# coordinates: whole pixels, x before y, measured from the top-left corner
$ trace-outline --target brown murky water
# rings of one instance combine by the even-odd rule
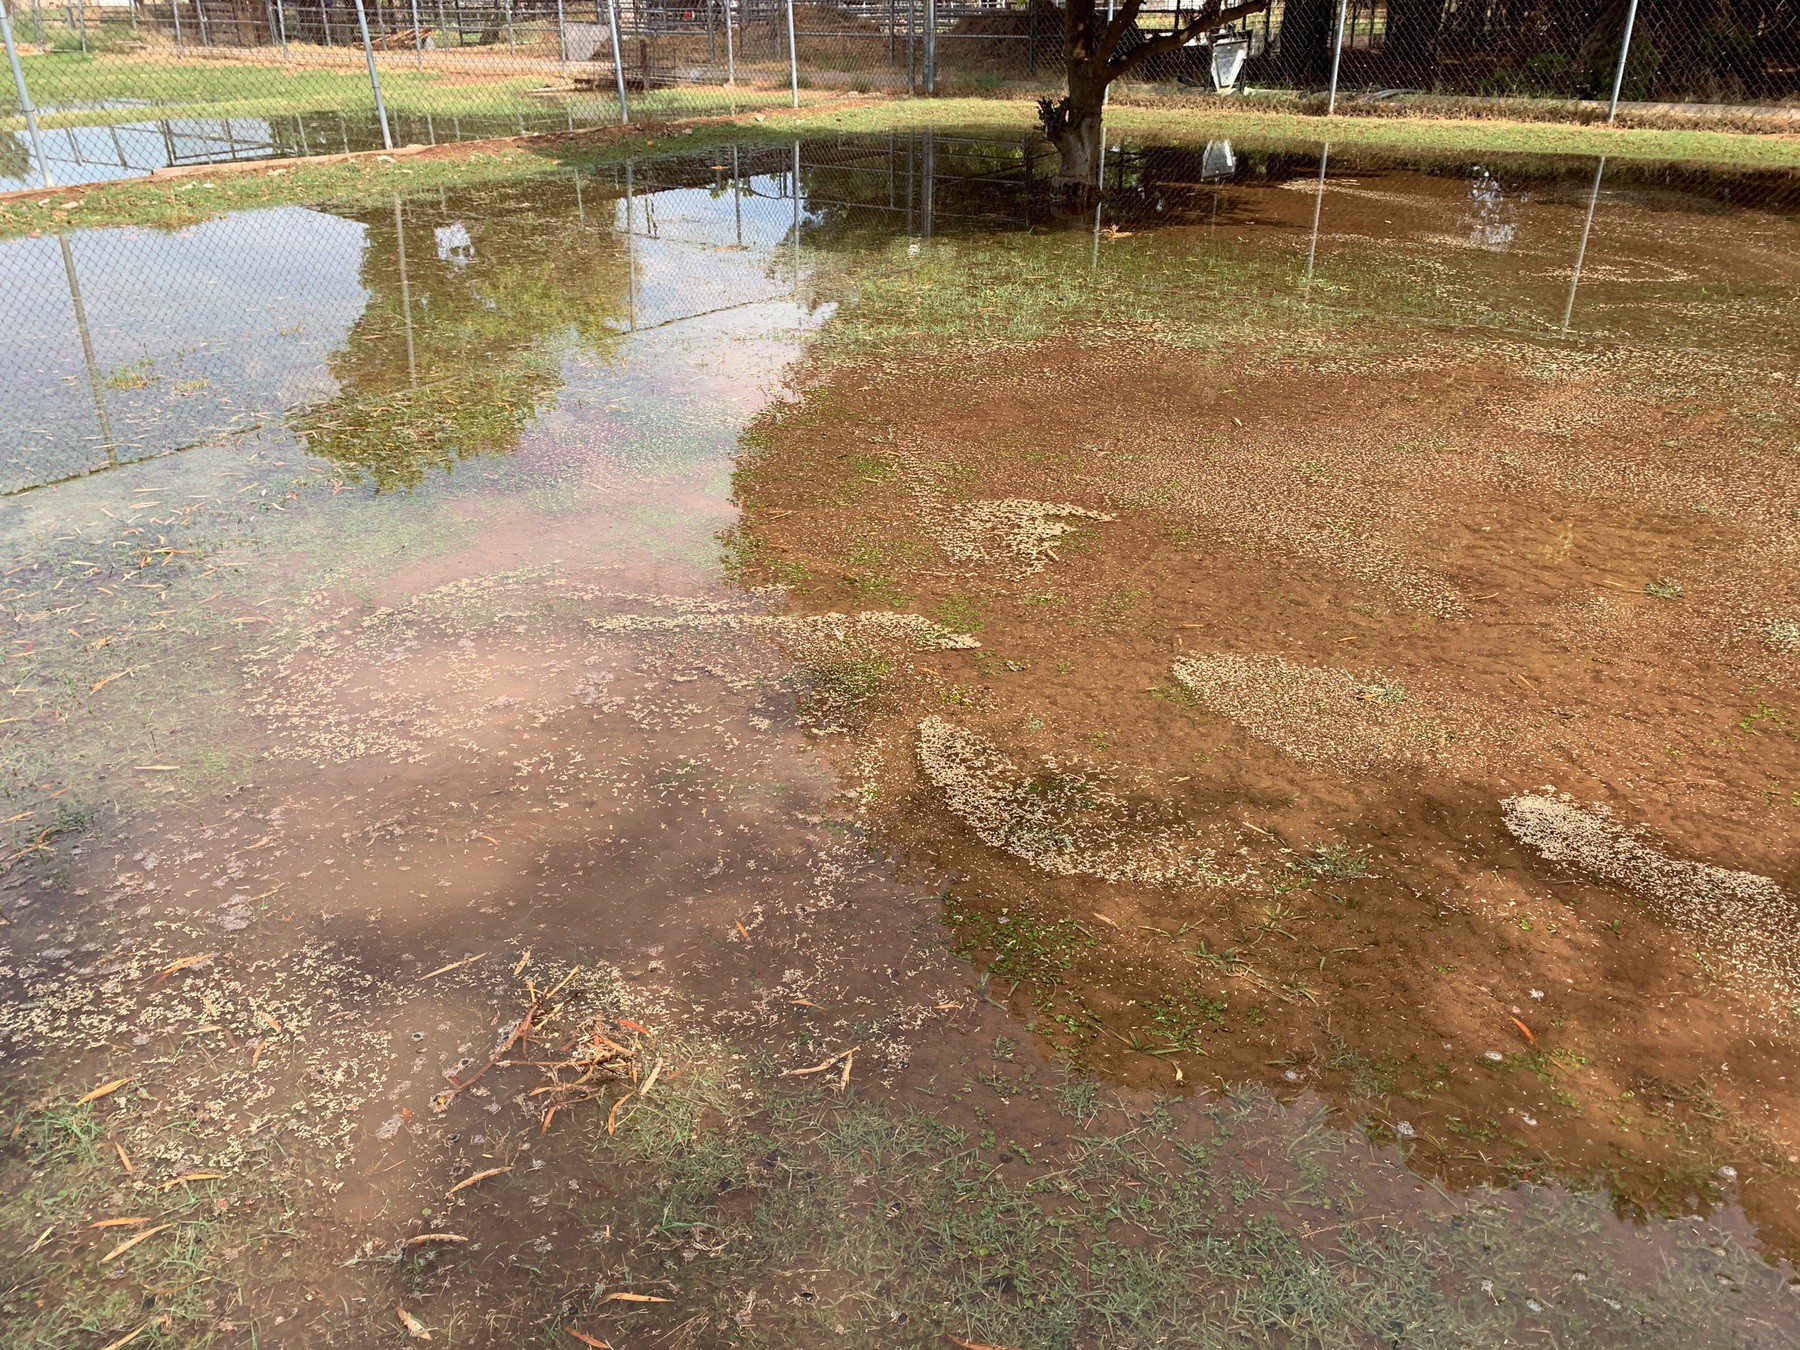
[[[1116,157],[1117,188],[1096,220],[1070,219],[1033,186],[1016,147],[923,135],[876,142],[743,147],[350,210],[259,211],[168,236],[100,231],[0,245],[38,305],[9,342],[4,534],[9,608],[5,1008],[15,1201],[4,1237],[26,1257],[1,1303],[23,1345],[117,1339],[357,1345],[406,1335],[396,1304],[456,1343],[512,1344],[565,1327],[618,1344],[970,1339],[1045,1346],[1168,1340],[1165,1317],[1277,1336],[1780,1343],[1794,1333],[1785,1266],[1754,1255],[1785,1182],[1786,1115],[1673,1156],[1710,1158],[1661,1218],[1562,1183],[1597,1179],[1577,1147],[1459,1166],[1424,1151],[1431,1087],[1397,1072],[1351,1011],[1294,1035],[1298,973],[1268,968],[1238,1055],[1215,1041],[1212,994],[1180,983],[1112,931],[1214,923],[1187,886],[1282,863],[1246,822],[1391,926],[1394,866],[1342,821],[1370,809],[1362,788],[1259,761],[1257,745],[1364,770],[1393,746],[1368,685],[1302,689],[1314,721],[1268,720],[1255,679],[1191,641],[1274,575],[1250,564],[1203,618],[1161,612],[1192,580],[1159,551],[1182,526],[1078,486],[1094,463],[1154,503],[1133,406],[1204,407],[1264,435],[1340,437],[1345,420],[1407,428],[1403,393],[1321,422],[1329,369],[1233,403],[1210,398],[1250,373],[1216,354],[1251,327],[1315,358],[1339,323],[1403,334],[1476,324],[1480,360],[1529,336],[1558,350],[1703,352],[1695,379],[1767,377],[1738,438],[1791,439],[1791,378],[1768,338],[1792,324],[1793,182],[1574,165],[1361,164],[1220,145]],[[1110,1193],[1120,1233],[1007,1253],[1005,1236],[948,1240],[955,1279],[915,1253],[877,1280],[852,1258],[874,1239],[793,1235],[916,1182],[875,1143],[849,1148],[848,1195],[757,1224],[773,1202],[837,1175],[802,1158],[841,1112],[913,1113],[962,1133],[915,1152],[938,1175],[966,1144],[985,1170],[943,1213],[987,1212],[995,1185]],[[1277,1223],[1297,1254],[1187,1278],[1268,1292],[1256,1306],[1183,1305],[1105,1245],[1171,1244],[1178,1219],[1132,1207],[1201,1157],[1233,1223]],[[1378,560],[1388,629],[1448,622],[1479,588],[1314,524],[1293,487],[1200,511],[1205,531],[1259,515],[1300,542],[1293,593]],[[1184,679],[1249,731],[1175,800],[1136,690],[1182,706]],[[709,1139],[800,1093],[719,1176],[703,1222],[669,1217]],[[1717,825],[1723,861],[1793,884],[1784,824]],[[1050,1252],[1117,1303],[1095,1324],[1036,1271]],[[1006,686],[1062,658],[1100,672],[1059,692]],[[1031,618],[1043,593],[1094,611],[1078,637]],[[1174,1040],[1142,1044],[1125,1009],[1157,996]],[[1007,754],[1060,759],[1023,799],[1002,767]],[[1766,705],[1780,719],[1794,675],[1771,631]],[[1787,1059],[1786,1029],[1757,1027],[1770,1098]],[[1792,743],[1756,742],[1754,775],[1783,784]],[[866,1222],[898,1233],[924,1201],[898,1198]],[[1298,474],[1314,484],[1349,472],[1321,444]],[[1132,345],[1109,396],[1091,353]],[[604,1040],[621,1054],[604,1072],[563,1067]],[[1772,1197],[1752,1220],[1735,1203],[1740,1173]],[[1671,526],[1650,514],[1626,525],[1652,554]],[[1159,301],[1102,265],[1123,248]],[[1592,407],[1536,404],[1532,415],[1581,423]],[[1149,1141],[1101,1166],[1094,1139]],[[1344,1300],[1367,1271],[1383,1311]],[[1083,316],[1066,299],[1090,287],[1110,308]],[[1800,609],[1769,594],[1752,628]],[[1274,804],[1305,793],[1299,829]]]

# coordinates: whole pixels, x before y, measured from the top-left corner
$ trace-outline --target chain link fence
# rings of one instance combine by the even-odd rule
[[[1050,0],[844,0],[832,5],[798,0],[118,0],[80,4],[6,0],[17,78],[0,81],[0,190],[132,176],[167,166],[328,153],[591,127],[799,102],[802,90],[910,93],[1050,92],[1063,80],[1063,11]],[[1800,99],[1800,0],[1431,0],[1272,0],[1267,9],[1153,60],[1133,78],[1178,90],[1286,89],[1343,91],[1774,104]],[[1125,47],[1186,24],[1196,8],[1183,0],[1152,0],[1138,14]],[[23,101],[35,105],[35,136]]]

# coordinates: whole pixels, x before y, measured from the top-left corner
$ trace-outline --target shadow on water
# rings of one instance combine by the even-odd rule
[[[867,388],[922,351],[947,366],[974,324],[1003,344],[1089,339],[1110,318],[1078,307],[1099,286],[1165,332],[1240,304],[1261,324],[1303,326],[1308,310],[1485,330],[1557,349],[1617,343],[1771,354],[1793,325],[1794,181],[1555,163],[1383,161],[1226,145],[1116,150],[1098,214],[1070,214],[1051,193],[1040,148],[925,133],[718,149],[357,205],[257,210],[178,231],[78,231],[0,244],[20,318],[1,337],[6,602],[20,630],[8,658],[5,1074],[21,1127],[6,1147],[7,1239],[40,1248],[8,1306],[19,1344],[51,1343],[76,1323],[130,1332],[145,1304],[88,1282],[116,1235],[89,1225],[128,1211],[183,1226],[181,1263],[150,1241],[124,1259],[170,1324],[314,1340],[392,1335],[394,1305],[500,1345],[560,1322],[619,1344],[648,1326],[727,1344],[758,1328],[789,1344],[939,1335],[1000,1344],[1167,1343],[1210,1335],[1780,1343],[1795,1301],[1727,1185],[1696,1178],[1710,1216],[1618,1218],[1603,1188],[1441,1186],[1408,1166],[1412,1135],[1328,1116],[1296,1068],[1235,1092],[1172,1098],[1070,1071],[1009,999],[1094,936],[999,918],[971,945],[954,866],[884,842],[873,799],[834,756],[859,705],[941,661],[1003,660],[959,636],[970,609],[914,615],[866,550],[839,568],[855,587],[843,613],[800,614],[783,597],[829,581],[748,547],[743,525],[794,516],[732,494],[746,451],[767,451],[771,410],[813,413],[817,392],[793,372],[823,351],[871,353]],[[559,1117],[541,1072],[591,1031],[646,1048],[640,1078]],[[889,479],[872,424],[825,420],[845,503]],[[580,964],[567,1012],[508,1060],[524,1009]],[[871,338],[857,307],[886,286],[909,327]],[[967,262],[981,284],[907,289]],[[1154,285],[1121,290],[1121,249]]]

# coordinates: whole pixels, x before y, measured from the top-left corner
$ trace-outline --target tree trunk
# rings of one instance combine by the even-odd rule
[[[1328,80],[1337,7],[1333,0],[1290,0],[1283,11],[1279,31],[1279,70],[1282,75],[1302,89],[1322,85]]]
[[[1446,0],[1391,0],[1387,12],[1387,24],[1383,55],[1403,69],[1412,80],[1429,88],[1434,81],[1430,78],[1436,43]]]
[[[1104,131],[1103,127],[1106,79],[1095,75],[1088,62],[1071,60],[1068,71],[1069,95],[1045,116],[1045,130],[1060,155],[1060,167],[1054,181],[1061,185],[1077,187],[1085,195],[1098,189]]]

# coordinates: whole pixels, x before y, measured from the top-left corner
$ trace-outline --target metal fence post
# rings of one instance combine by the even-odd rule
[[[35,111],[32,103],[18,56],[12,27],[6,5],[0,2],[0,30],[22,110],[26,120],[31,148],[46,188],[55,186],[43,148]]]
[[[937,56],[936,42],[937,36],[937,11],[936,0],[926,0],[925,11],[925,21],[926,27],[924,56],[926,93],[931,96],[936,94]]]
[[[1638,5],[1636,0],[1629,0],[1623,34],[1621,49],[1612,90],[1607,121],[1611,124],[1615,119],[1618,106],[1632,38]]]
[[[800,105],[798,79],[797,51],[793,0],[786,0],[786,17],[790,49],[790,60],[792,95],[792,106],[797,109]]]
[[[283,0],[274,0],[274,7],[277,22],[282,61],[285,66],[289,60],[289,52]]]
[[[735,87],[735,58],[732,16],[732,0],[724,0],[724,10],[727,56],[727,85]]]
[[[619,28],[619,12],[617,0],[607,0],[608,23],[616,79],[620,125],[629,125],[629,117],[625,79],[622,62]]]
[[[381,127],[384,149],[393,150],[393,143],[366,18],[363,0],[355,0],[355,7],[368,70]]]
[[[563,0],[557,0],[556,10],[559,54],[559,69],[562,76],[567,79],[568,71],[568,51]]]
[[[171,0],[171,10],[173,22],[175,42],[178,54],[185,54],[185,48],[179,10],[180,0]]]
[[[423,36],[417,0],[411,0],[410,6],[413,29],[413,37],[415,48],[415,70],[422,71],[423,66]]]
[[[1349,0],[1340,0],[1339,13],[1333,54],[1327,112],[1327,116],[1334,115],[1345,29]]]

